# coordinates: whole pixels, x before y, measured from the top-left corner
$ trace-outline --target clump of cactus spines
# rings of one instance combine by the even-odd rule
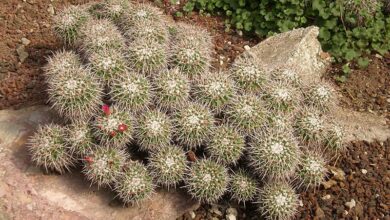
[[[119,177],[118,181],[115,184],[115,190],[118,194],[119,198],[123,200],[124,203],[135,205],[133,204],[138,204],[150,198],[154,192],[154,185],[152,181],[152,177],[146,168],[143,164],[137,161],[128,161],[124,168],[124,170]]]
[[[61,173],[68,171],[73,166],[74,160],[73,156],[68,147],[65,136],[65,129],[59,125],[54,124],[50,124],[39,127],[37,131],[29,140],[28,148],[31,153],[33,161],[39,166],[41,166],[47,170],[45,171],[55,171]]]
[[[245,55],[236,59],[233,65],[231,70],[231,74],[240,89],[245,92],[257,92],[261,91],[267,79],[267,75],[265,71],[257,64],[256,60],[253,59],[252,55]]]
[[[310,87],[308,90],[306,100],[309,104],[319,109],[320,110],[327,110],[332,103],[333,103],[335,98],[334,95],[334,89],[329,85],[325,83],[321,83]]]
[[[270,77],[274,80],[286,83],[292,86],[300,86],[301,82],[301,78],[300,76],[294,68],[289,66],[284,66],[286,67],[279,68],[273,71],[272,72]]]
[[[86,175],[87,179],[93,183],[98,185],[98,187],[111,186],[118,181],[118,178],[122,171],[124,165],[129,156],[124,150],[112,147],[104,146],[95,146],[92,151],[86,156],[85,156],[83,161],[84,163],[83,173]]]
[[[159,9],[150,5],[151,4],[137,4],[132,7],[132,10],[126,11],[128,12],[124,17],[122,20],[122,24],[120,25],[124,26],[124,29],[129,29],[135,25],[139,23],[150,22],[160,23],[163,22],[162,18],[163,16],[162,11]]]
[[[78,6],[69,6],[63,10],[54,17],[54,31],[65,43],[69,44],[73,44],[79,39],[80,35],[81,26],[88,20],[90,16],[85,8]]]
[[[113,21],[117,23],[120,22],[121,19],[125,13],[129,11],[132,6],[131,2],[127,0],[104,0],[103,2],[99,3],[97,3],[91,7],[92,14],[97,16],[99,18],[109,18]]]
[[[148,110],[141,113],[137,121],[135,132],[135,138],[141,149],[145,150],[154,151],[162,149],[170,143],[172,135],[173,127],[171,120],[166,114],[158,110]]]
[[[191,195],[195,199],[206,202],[215,202],[224,194],[226,190],[228,185],[229,179],[227,171],[225,167],[211,160],[207,159],[202,159],[204,160],[199,160],[192,164],[187,174],[186,180],[186,187]]]
[[[326,175],[326,160],[325,160],[323,155],[315,151],[310,151],[312,152],[305,152],[302,156],[299,163],[299,167],[297,173],[299,180],[301,184],[302,185],[307,188],[311,187],[315,187],[319,186],[324,179]]]
[[[209,139],[212,132],[214,126],[215,120],[210,110],[202,105],[194,103],[188,103],[187,105],[178,111],[175,115],[175,127],[176,125],[175,133],[175,137],[178,142],[186,148],[194,148],[198,147]]]
[[[166,46],[157,42],[153,40],[143,39],[138,39],[128,44],[127,53],[130,67],[139,72],[145,73],[146,75],[150,75],[161,70],[165,68],[167,64],[167,55]]]
[[[210,156],[210,158],[220,163],[227,165],[232,164],[236,164],[239,158],[243,155],[245,147],[245,140],[243,136],[232,128],[226,125],[222,125],[215,128],[212,133],[210,140],[206,147],[206,149]]]
[[[250,165],[255,171],[258,174],[262,177],[269,177],[273,179],[289,177],[293,175],[297,167],[299,161],[300,151],[298,144],[294,139],[289,131],[285,130],[271,131],[266,137],[256,138],[250,143],[250,147],[248,150],[248,158]]]
[[[277,82],[272,82],[268,89],[266,91],[266,99],[270,108],[277,111],[292,111],[297,107],[299,98],[299,93],[293,87],[288,85],[287,83]]]
[[[78,159],[80,159],[87,155],[91,152],[94,145],[94,140],[91,128],[90,127],[88,121],[79,121],[73,123],[66,127],[66,141],[69,147],[70,152],[75,155]]]
[[[100,140],[102,144],[107,145],[118,148],[124,148],[128,142],[132,141],[134,128],[133,125],[133,116],[129,112],[122,109],[116,106],[103,105],[101,111],[95,116],[95,120],[93,123],[93,132],[95,137]]]
[[[195,82],[194,95],[196,100],[201,103],[213,110],[217,112],[221,111],[232,99],[235,95],[236,89],[235,91],[235,86],[234,82],[230,77],[230,76],[225,73],[211,73],[203,76],[196,84]]]
[[[120,77],[115,78],[111,83],[110,92],[111,99],[115,104],[123,109],[128,109],[133,112],[137,112],[141,110],[146,108],[152,101],[152,87],[148,79],[144,76],[138,75],[132,72],[129,72]]]
[[[287,220],[292,219],[296,215],[298,207],[298,196],[295,191],[288,183],[282,182],[273,182],[268,184],[260,190],[259,200],[258,202],[260,205],[260,210],[262,214],[266,219],[270,219]]]
[[[48,82],[49,101],[52,103],[52,107],[61,115],[73,121],[89,119],[98,109],[101,102],[102,92],[102,86],[99,82],[98,79],[93,76],[88,69],[81,67],[73,68],[58,74],[49,77]]]
[[[89,53],[88,59],[89,63],[94,74],[104,82],[110,82],[114,79],[122,75],[126,75],[126,62],[123,54],[119,51],[111,49],[103,49],[96,52]]]
[[[169,33],[167,27],[163,24],[156,22],[146,20],[142,22],[138,22],[134,24],[126,30],[125,35],[126,36],[127,36],[130,41],[134,41],[138,39],[150,40],[158,43],[162,45],[166,45],[168,43],[169,37]]]
[[[302,112],[300,116],[296,119],[295,128],[299,136],[303,141],[310,142],[316,142],[321,141],[324,131],[324,122],[322,117],[315,111],[310,109],[307,109]]]
[[[155,101],[157,105],[162,109],[168,110],[172,110],[184,105],[189,99],[190,95],[190,82],[186,76],[181,73],[179,69],[175,68],[175,69],[166,70],[162,72],[157,76],[156,76],[154,80],[155,96]]]
[[[265,105],[257,96],[253,95],[240,95],[232,99],[230,103],[229,103],[225,112],[226,114],[226,119],[228,123],[242,133],[250,136],[260,130],[264,125],[266,121],[266,112]]]
[[[159,151],[153,152],[149,158],[149,162],[148,167],[150,169],[151,173],[158,184],[169,187],[175,187],[178,183],[182,181],[184,176],[187,169],[187,161],[185,153],[182,149],[178,146],[169,145],[162,148]]]
[[[246,171],[245,171],[241,169],[237,171],[230,175],[230,179],[229,190],[231,194],[233,199],[237,200],[238,202],[242,202],[244,203],[253,201],[257,195],[258,191],[257,185],[257,181],[252,177],[248,175]]]
[[[52,77],[50,76],[54,76],[76,69],[74,68],[79,68],[81,65],[81,61],[79,55],[72,51],[68,51],[64,50],[55,53],[48,59],[48,63],[45,67],[45,76],[48,78]]]
[[[325,126],[325,130],[323,140],[325,142],[325,146],[330,150],[330,152],[336,153],[336,154],[343,150],[345,146],[344,144],[345,138],[345,132],[344,128],[337,124],[333,123]]]

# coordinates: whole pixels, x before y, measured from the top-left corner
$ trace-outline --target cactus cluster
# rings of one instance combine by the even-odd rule
[[[29,146],[33,161],[39,166],[62,173],[68,170],[79,161],[83,163],[83,172],[89,181],[101,187],[110,187],[124,203],[139,204],[151,197],[157,186],[172,188],[183,186],[195,199],[205,202],[215,202],[227,193],[238,202],[252,202],[259,205],[261,214],[270,219],[291,219],[297,211],[297,190],[307,189],[318,186],[325,176],[327,157],[343,149],[344,133],[341,127],[334,123],[329,115],[331,105],[335,100],[334,91],[331,86],[317,79],[315,83],[303,82],[301,75],[292,68],[283,68],[275,70],[264,68],[254,54],[248,51],[237,58],[230,70],[212,72],[210,67],[212,51],[212,39],[206,30],[187,24],[169,22],[159,9],[147,4],[133,4],[125,0],[104,0],[103,2],[66,8],[55,17],[54,31],[74,50],[57,52],[49,59],[45,70],[48,86],[49,101],[55,111],[65,119],[64,125],[43,125],[31,138]]]

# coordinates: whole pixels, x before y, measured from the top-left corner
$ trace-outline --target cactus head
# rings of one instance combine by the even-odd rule
[[[185,153],[181,148],[177,146],[170,145],[162,148],[159,151],[153,152],[149,158],[149,162],[148,167],[152,175],[157,183],[164,186],[168,187],[174,187],[183,180],[185,172],[187,169],[187,159]]]
[[[309,88],[307,93],[306,102],[310,105],[318,109],[319,110],[328,110],[331,104],[335,103],[335,92],[333,88],[328,84],[323,82],[321,82],[321,84],[314,85]]]
[[[53,108],[62,116],[72,121],[85,120],[89,119],[98,109],[101,102],[102,91],[102,87],[98,80],[91,74],[89,70],[81,67],[69,69],[60,74],[54,75],[47,80],[48,86],[49,101],[51,102]]]
[[[91,8],[90,11],[91,13],[99,18],[108,18],[115,22],[115,23],[119,23],[121,19],[127,12],[132,6],[132,4],[127,0],[104,0],[103,2],[94,4]]]
[[[134,24],[125,31],[125,36],[132,41],[139,39],[149,40],[153,42],[156,42],[162,45],[167,45],[169,42],[169,33],[167,28],[166,25],[160,22],[156,22],[145,20],[147,21],[139,22]]]
[[[187,175],[186,182],[186,187],[191,196],[196,199],[200,201],[208,202],[209,203],[217,201],[225,192],[227,188],[229,180],[227,171],[225,167],[211,160],[203,159],[204,160],[199,160],[192,164]]]
[[[222,110],[231,100],[235,94],[235,88],[234,81],[225,73],[212,73],[210,74],[203,75],[201,79],[196,83],[194,90],[195,99],[200,103],[201,103],[208,107],[213,111],[218,112]]]
[[[139,117],[137,121],[137,126],[135,130],[135,137],[138,143],[143,150],[155,151],[165,147],[170,143],[172,135],[173,126],[169,117],[164,113],[158,110],[147,110],[142,112]]]
[[[53,76],[72,70],[81,66],[81,62],[80,58],[75,52],[62,50],[53,54],[48,60],[48,62],[44,69],[45,71],[45,76],[47,79]]]
[[[335,123],[330,123],[332,124],[327,125],[325,129],[324,135],[324,139],[325,145],[328,149],[329,151],[337,154],[338,153],[344,150],[345,146],[345,132],[344,128],[339,125]]]
[[[250,143],[250,148],[248,151],[248,158],[250,165],[254,170],[258,174],[262,177],[269,177],[273,179],[277,178],[281,178],[290,177],[295,171],[299,161],[300,153],[299,147],[297,143],[294,139],[291,133],[287,130],[276,130],[271,132],[269,132],[266,137],[256,138]]]
[[[91,152],[86,156],[85,156],[83,161],[84,163],[83,172],[88,180],[95,184],[99,187],[112,186],[118,179],[118,178],[121,173],[127,159],[129,157],[125,151],[120,149],[104,146],[95,146]]]
[[[175,69],[166,70],[160,73],[154,80],[155,95],[155,99],[157,104],[161,109],[168,110],[173,110],[179,107],[184,105],[188,100],[190,96],[190,82],[185,75],[182,74],[179,69],[175,68]]]
[[[247,174],[244,170],[241,169],[233,173],[230,177],[230,185],[229,190],[232,196],[232,198],[239,202],[243,202],[245,205],[245,202],[249,202],[254,200],[258,192],[256,180]]]
[[[233,129],[226,125],[222,125],[213,130],[210,140],[206,147],[206,150],[210,156],[210,158],[220,163],[227,165],[231,164],[235,164],[238,160],[243,154],[245,147],[245,141],[244,137]]]
[[[299,136],[303,141],[308,142],[316,142],[320,141],[323,135],[324,129],[324,121],[322,117],[314,110],[310,109],[307,109],[302,112],[301,113],[298,117],[295,124],[295,128]]]
[[[262,129],[266,121],[266,111],[262,102],[259,98],[254,95],[240,95],[231,100],[230,104],[227,106],[226,113],[227,122],[233,127],[242,133],[246,135],[252,135],[258,131]]]
[[[132,141],[133,128],[133,116],[129,113],[116,106],[103,105],[102,111],[97,114],[93,123],[93,132],[95,137],[100,140],[103,145],[107,145],[116,148],[124,148],[128,142]]]
[[[58,172],[62,174],[70,169],[74,162],[74,159],[66,144],[65,132],[64,128],[58,125],[52,124],[40,126],[37,131],[29,140],[28,147],[30,152],[32,156],[32,160],[39,166],[44,167],[46,171],[53,170]]]
[[[296,108],[299,103],[299,92],[297,91],[291,86],[287,83],[280,82],[276,81],[272,82],[270,82],[266,91],[266,99],[268,102],[269,108],[273,110],[278,111],[287,112],[292,111]]]
[[[157,23],[162,22],[163,18],[163,14],[161,10],[159,8],[151,6],[150,4],[137,4],[132,7],[132,10],[128,10],[126,14],[124,16],[120,25],[123,26],[124,29],[128,30],[137,25],[138,24],[147,22],[148,23]]]
[[[87,11],[84,7],[78,6],[73,6],[73,5],[65,8],[54,17],[54,30],[57,35],[67,44],[73,44],[77,41],[80,36],[80,30],[83,25],[90,17]]]
[[[66,127],[66,141],[69,147],[70,152],[75,155],[77,159],[81,159],[88,155],[91,152],[94,145],[94,141],[92,131],[90,127],[88,122],[82,121],[77,122],[73,123]]]
[[[272,219],[287,220],[291,219],[296,215],[298,207],[298,196],[295,192],[293,188],[287,183],[283,182],[272,182],[274,183],[269,183],[260,190],[259,200],[258,202],[260,205],[260,210],[267,219]]]
[[[110,83],[114,79],[127,74],[126,69],[126,63],[124,55],[118,50],[108,49],[103,49],[96,52],[91,52],[88,57],[89,64],[95,75],[104,82]]]
[[[324,156],[317,152],[313,151],[311,152],[305,152],[302,156],[300,160],[299,167],[297,171],[297,176],[298,176],[301,183],[301,184],[307,188],[312,187],[318,187],[325,178],[326,176],[326,161],[324,158]]]
[[[209,139],[214,126],[215,121],[212,114],[210,110],[204,106],[196,103],[189,103],[175,113],[175,123],[176,127],[175,136],[176,139],[179,143],[187,148],[195,148],[206,142]]]
[[[154,186],[152,181],[152,177],[149,173],[145,166],[141,163],[137,161],[128,161],[123,171],[118,180],[115,184],[115,190],[120,198],[122,199],[124,203],[133,205],[138,204],[150,198],[154,191]]]
[[[290,67],[287,67],[283,68],[277,69],[271,73],[272,80],[273,79],[282,82],[287,83],[294,86],[299,86],[301,81],[300,77],[294,69]]]
[[[152,100],[152,88],[149,81],[146,77],[133,72],[131,72],[124,75],[113,80],[110,86],[110,95],[112,100],[115,104],[123,109],[128,109],[133,112],[137,112],[146,108],[151,104]]]

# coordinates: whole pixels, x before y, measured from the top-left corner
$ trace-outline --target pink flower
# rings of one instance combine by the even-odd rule
[[[110,106],[105,104],[102,106],[102,109],[106,115],[106,116],[110,115]]]
[[[126,131],[128,127],[126,127],[128,126],[124,124],[120,124],[118,127],[118,129],[121,133],[122,132]]]

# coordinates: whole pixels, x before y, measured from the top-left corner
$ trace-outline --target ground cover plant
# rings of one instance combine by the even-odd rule
[[[111,188],[125,204],[140,204],[150,198],[157,187],[174,188],[183,186],[194,199],[209,203],[216,201],[226,194],[238,202],[258,204],[259,214],[271,219],[288,219],[296,215],[298,203],[297,189],[314,190],[326,176],[326,162],[343,149],[343,131],[328,114],[336,101],[333,89],[320,79],[312,78],[310,83],[302,83],[299,75],[288,69],[281,69],[270,72],[265,71],[250,53],[246,53],[236,60],[231,69],[223,72],[214,71],[210,65],[210,54],[212,50],[212,38],[201,28],[181,23],[174,23],[158,9],[147,4],[132,4],[125,0],[107,0],[100,3],[68,7],[55,17],[55,31],[67,44],[69,49],[58,52],[51,57],[45,69],[50,103],[63,119],[63,124],[52,124],[43,126],[31,137],[29,147],[34,162],[47,170],[65,173],[81,161],[86,179],[99,186]],[[146,152],[146,158],[140,157],[137,152]],[[187,157],[195,152],[196,156]]]

